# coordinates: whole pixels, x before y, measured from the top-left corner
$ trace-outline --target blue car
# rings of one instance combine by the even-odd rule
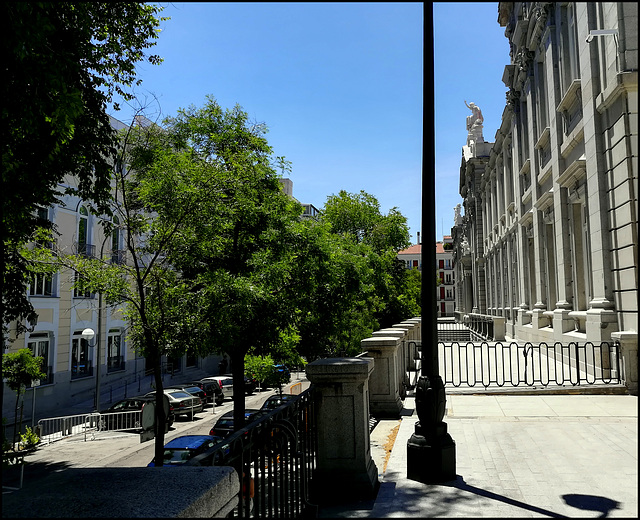
[[[164,445],[164,456],[163,465],[168,466],[179,465],[184,463],[197,455],[203,453],[223,439],[221,437],[210,435],[186,435],[175,438]],[[155,463],[153,459],[148,465],[148,467],[155,467]]]

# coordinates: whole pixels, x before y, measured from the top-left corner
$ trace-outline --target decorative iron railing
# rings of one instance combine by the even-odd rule
[[[205,452],[188,461],[186,465],[232,465],[242,478],[241,486],[242,490],[238,505],[231,516],[244,518],[288,517],[314,516],[315,507],[309,500],[313,474],[316,466],[317,452],[317,434],[313,388],[309,388],[294,399],[234,433]]]
[[[530,342],[520,344],[513,342],[508,344],[483,342],[479,343],[439,342],[440,356],[440,372],[446,385],[457,387],[464,385],[471,387],[482,386],[486,388],[492,386],[527,386],[572,385],[621,383],[619,343],[607,342],[596,344],[589,342],[581,345],[577,343],[562,344],[558,342],[551,344],[544,343],[534,344]]]

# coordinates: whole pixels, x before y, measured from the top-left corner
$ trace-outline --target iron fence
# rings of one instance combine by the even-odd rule
[[[553,384],[562,386],[571,385],[621,383],[619,344],[606,342],[598,344],[587,342],[583,345],[573,342],[566,344],[557,342],[553,344],[542,343],[536,344],[529,342],[522,344],[512,342],[507,344],[482,342],[478,343],[439,342],[439,366],[445,385],[474,387],[478,385],[485,387],[510,385],[514,387],[539,385],[548,386]]]
[[[317,454],[317,435],[313,387],[309,388],[288,402],[251,424],[237,431],[205,452],[188,461],[186,465],[232,465],[240,475],[242,492],[237,506],[230,515],[242,518],[261,518],[315,516],[317,509],[309,500],[313,474],[316,466]]]

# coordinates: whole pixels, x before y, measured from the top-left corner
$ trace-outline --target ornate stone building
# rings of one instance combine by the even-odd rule
[[[507,337],[525,341],[594,341],[637,338],[638,314],[638,189],[637,4],[623,2],[563,3],[535,2],[498,3],[498,23],[503,27],[510,46],[511,63],[506,65],[502,79],[509,90],[501,124],[492,143],[486,143],[476,129],[470,128],[467,143],[463,148],[459,190],[464,202],[464,217],[458,209],[452,233],[455,253],[456,306],[460,314],[472,312],[506,317]]]

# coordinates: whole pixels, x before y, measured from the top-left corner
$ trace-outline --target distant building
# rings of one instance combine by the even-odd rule
[[[455,309],[455,279],[453,261],[453,240],[451,236],[444,236],[442,241],[438,241],[435,245],[436,251],[436,257],[435,274],[441,282],[436,288],[436,299],[438,304],[439,316],[446,317],[453,317]],[[422,244],[417,244],[399,252],[397,256],[404,264],[405,268],[410,269],[416,269],[422,272]]]

